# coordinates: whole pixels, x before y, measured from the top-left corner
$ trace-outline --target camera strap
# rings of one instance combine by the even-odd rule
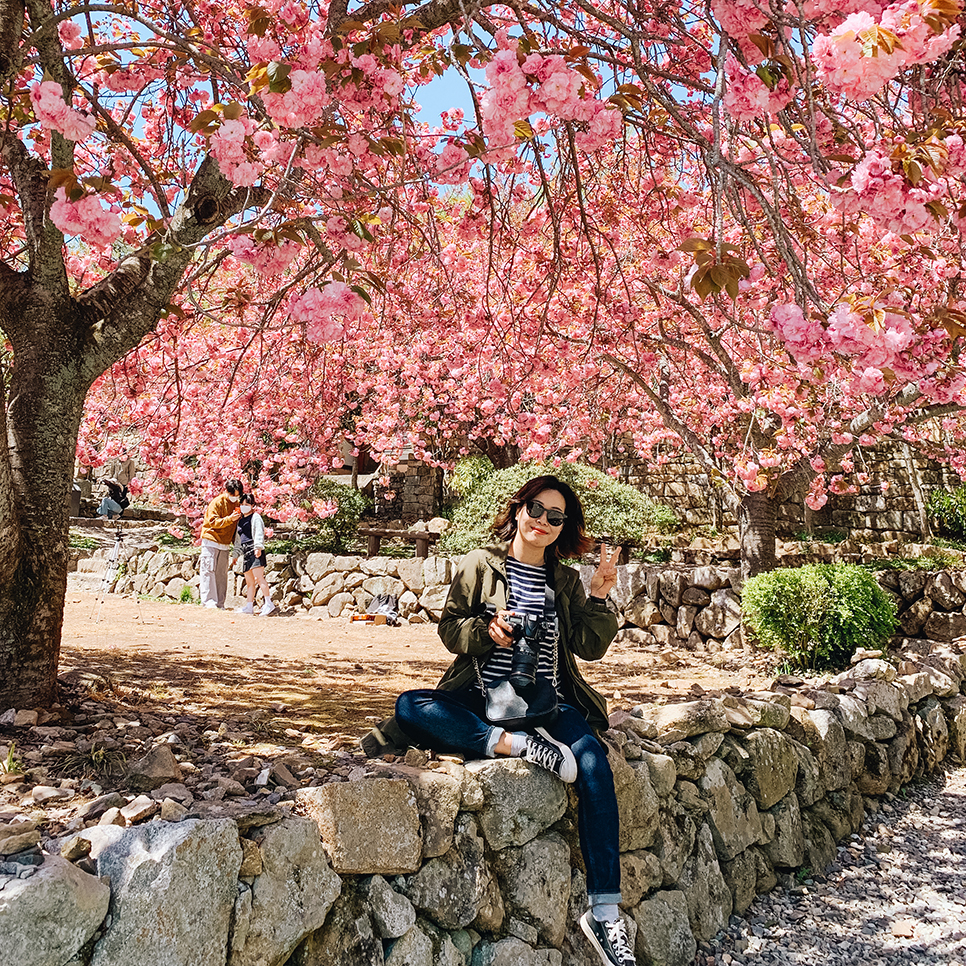
[[[544,615],[552,614],[552,635],[548,642],[552,647],[552,683],[555,691],[559,691],[559,625],[555,605],[555,596],[553,588],[548,580],[545,586],[546,590],[545,608]],[[474,656],[473,663],[481,692],[485,698],[487,691],[483,678],[478,657]]]

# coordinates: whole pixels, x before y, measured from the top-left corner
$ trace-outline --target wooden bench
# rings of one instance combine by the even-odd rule
[[[430,546],[439,539],[439,535],[428,531],[414,531],[398,529],[378,528],[359,529],[360,536],[365,536],[367,540],[367,556],[371,557],[378,556],[382,539],[387,538],[394,538],[404,540],[415,544],[417,558],[428,558]]]

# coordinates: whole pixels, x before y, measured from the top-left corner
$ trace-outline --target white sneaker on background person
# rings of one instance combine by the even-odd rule
[[[236,612],[242,614],[247,614],[252,615],[254,612],[253,604],[248,603],[240,607],[236,608]]]
[[[260,611],[260,616],[267,616],[275,612],[277,609],[276,605],[271,601],[266,601],[263,605]]]

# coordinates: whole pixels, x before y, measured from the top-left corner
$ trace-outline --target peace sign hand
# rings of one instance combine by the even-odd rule
[[[600,561],[591,581],[591,597],[606,597],[616,584],[617,576],[617,562],[620,556],[621,550],[620,546],[614,547],[602,543]]]

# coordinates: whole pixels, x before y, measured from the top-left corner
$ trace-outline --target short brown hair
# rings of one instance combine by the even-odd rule
[[[553,490],[561,494],[566,502],[565,519],[559,537],[547,548],[556,560],[578,557],[589,551],[594,544],[593,539],[586,534],[584,514],[579,498],[570,486],[553,475],[542,475],[529,480],[510,498],[509,505],[497,515],[492,526],[493,532],[502,540],[511,541],[517,530],[516,516],[519,509],[537,497],[542,491]]]

